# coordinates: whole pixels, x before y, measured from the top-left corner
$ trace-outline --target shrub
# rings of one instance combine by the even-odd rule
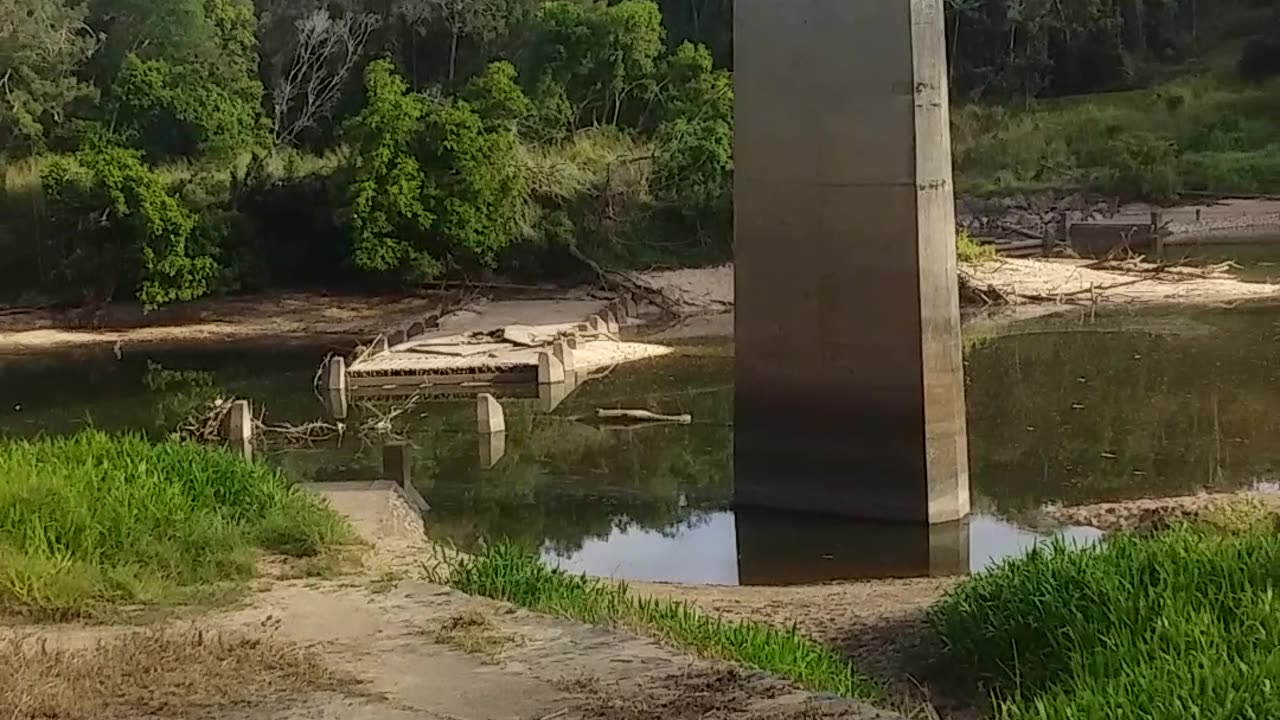
[[[966,229],[956,233],[956,254],[959,261],[967,263],[977,263],[996,258],[997,253],[994,245],[977,242]]]
[[[85,294],[100,301],[112,298],[120,286],[133,287],[144,307],[153,308],[170,302],[190,300],[209,292],[218,267],[212,256],[191,254],[189,244],[198,218],[169,191],[157,173],[144,164],[140,153],[98,140],[71,158],[58,158],[48,164],[41,175],[51,221],[60,229],[63,244],[60,255],[62,280],[73,287],[92,288]]]
[[[487,126],[466,100],[437,101],[411,92],[388,60],[372,62],[366,72],[367,104],[348,129],[354,147],[355,167],[350,211],[355,265],[368,271],[399,271],[415,281],[434,278],[453,265],[493,266],[499,253],[514,240],[528,201],[528,190],[516,160],[517,144],[514,129],[508,121]]]

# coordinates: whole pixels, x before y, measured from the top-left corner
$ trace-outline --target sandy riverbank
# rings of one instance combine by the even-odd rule
[[[250,340],[351,343],[401,328],[458,305],[459,296],[439,294],[405,298],[333,296],[310,294],[283,294],[236,298],[208,298],[144,315],[134,306],[118,305],[106,314],[100,327],[84,329],[75,312],[18,309],[0,310],[0,354],[16,354],[68,347],[110,346],[116,343],[147,344]],[[1072,304],[1209,304],[1280,298],[1280,285],[1243,282],[1223,272],[1207,276],[1188,269],[1165,268],[1153,273],[1150,267],[1102,267],[1078,260],[1040,259],[1001,259],[960,268],[965,283],[986,289],[988,297],[1017,305],[1050,307]],[[637,276],[639,283],[674,299],[681,315],[709,317],[733,309],[734,279],[732,264],[714,267],[648,273]],[[577,303],[599,293],[587,288],[541,292],[542,303],[551,298]]]

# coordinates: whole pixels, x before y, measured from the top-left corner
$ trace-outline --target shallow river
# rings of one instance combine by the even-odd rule
[[[482,538],[506,537],[540,547],[548,559],[576,571],[636,579],[693,582],[771,584],[967,572],[1017,554],[1046,537],[1033,529],[1042,506],[1253,487],[1276,479],[1280,455],[1280,307],[1212,311],[1076,314],[1002,326],[996,331],[970,324],[965,338],[974,515],[968,522],[927,530],[732,510],[732,338],[681,338],[675,355],[622,367],[581,387],[549,415],[533,400],[505,400],[508,427],[501,459],[490,469],[476,433],[470,401],[422,403],[393,420],[394,430],[415,447],[412,470],[416,486],[432,507],[426,519],[432,536],[470,549]],[[270,422],[301,423],[323,417],[326,410],[310,389],[317,363],[329,348],[256,349],[250,345],[223,345],[197,351],[125,350],[118,361],[109,349],[40,357],[0,358],[0,432],[22,435],[71,432],[88,424],[162,434],[199,401],[215,395],[248,397]],[[379,475],[380,447],[351,435],[313,447],[269,447],[267,457],[299,481],[371,479]],[[692,414],[693,426],[659,426],[628,430],[597,426],[588,420],[602,406]],[[1066,529],[1072,541],[1088,542],[1099,534],[1090,528]],[[352,423],[389,408],[385,403],[357,410]]]

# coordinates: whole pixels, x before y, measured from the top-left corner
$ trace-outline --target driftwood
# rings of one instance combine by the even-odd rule
[[[976,306],[987,307],[1009,305],[1011,300],[1006,293],[993,285],[981,282],[962,268],[958,268],[958,274],[960,301],[961,305],[969,307]]]
[[[670,415],[654,413],[646,410],[636,409],[596,409],[596,419],[604,421],[630,421],[660,423],[668,423],[688,425],[692,423],[692,417],[688,414]]]
[[[274,444],[286,446],[306,446],[342,438],[352,433],[362,438],[372,437],[382,439],[397,437],[394,428],[394,421],[417,405],[419,398],[415,395],[392,407],[385,409],[376,409],[370,405],[360,404],[366,415],[358,425],[352,426],[342,421],[316,420],[301,424],[277,423],[265,423],[260,414],[252,419],[252,438],[264,438]],[[194,412],[178,424],[171,435],[178,439],[207,444],[215,444],[223,441],[226,419],[236,399],[218,399]]]
[[[1026,238],[1043,241],[1044,235],[1031,230],[1026,229],[1009,222],[1001,221],[996,224],[999,228],[1008,232],[1020,235]]]

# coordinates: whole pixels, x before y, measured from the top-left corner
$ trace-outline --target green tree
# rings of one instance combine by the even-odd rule
[[[536,18],[536,34],[532,50],[532,66],[562,86],[573,104],[578,123],[618,122],[625,102],[638,96],[642,97],[653,90],[656,63],[663,49],[665,33],[660,10],[652,0],[623,0],[613,5],[600,1],[552,0],[541,7]]]
[[[0,151],[20,146],[28,150],[41,150],[51,128],[63,122],[67,108],[78,99],[92,97],[92,88],[80,81],[77,73],[96,47],[96,40],[84,25],[87,10],[79,3],[65,3],[60,0],[0,0]]]
[[[516,157],[517,143],[514,128],[498,126],[488,127],[466,101],[452,100],[435,105],[428,114],[419,148],[422,165],[430,169],[432,175],[430,204],[437,219],[437,245],[453,265],[465,264],[492,267],[500,254],[518,235],[529,201],[529,191]]]
[[[459,99],[439,100],[412,93],[389,60],[379,60],[366,69],[366,106],[351,124],[348,136],[356,153],[351,211],[354,261],[359,268],[372,271],[402,271],[415,281],[436,277],[450,267],[492,267],[498,255],[517,235],[528,203],[528,191],[516,160],[516,135],[509,122],[487,125],[468,102]]]
[[[731,123],[733,111],[733,98],[732,79],[727,71],[714,69],[711,53],[706,46],[685,42],[665,61],[665,77],[661,87],[661,97],[665,120],[682,117],[691,119],[704,117],[721,119]]]
[[[155,160],[210,152],[228,153],[264,144],[267,126],[262,113],[263,87],[257,76],[256,21],[251,0],[99,0],[98,21],[108,28],[108,41],[98,65],[110,99],[109,117],[116,130]]]
[[[451,83],[456,79],[460,44],[464,40],[469,40],[483,48],[503,38],[516,26],[525,21],[532,12],[534,3],[529,0],[398,0],[398,11],[418,34],[427,35],[438,27],[447,39],[448,48],[446,80]]]
[[[472,78],[462,90],[461,96],[491,129],[516,129],[525,123],[534,111],[534,104],[519,86],[517,71],[510,62],[498,61],[489,64],[483,73]]]
[[[146,309],[173,302],[190,300],[207,293],[218,270],[214,257],[190,254],[189,242],[198,220],[165,185],[160,177],[145,165],[139,152],[95,140],[73,157],[56,159],[47,165],[42,175],[48,210],[64,241],[60,276],[66,285],[85,288],[86,300],[109,300],[121,286],[130,286]]]
[[[434,277],[442,270],[439,261],[421,249],[436,218],[424,204],[427,181],[413,149],[413,143],[420,132],[427,104],[423,97],[409,92],[408,84],[397,74],[392,61],[383,59],[370,63],[365,70],[366,107],[349,123],[347,134],[354,156],[353,180],[350,209],[353,260],[356,266],[367,271],[389,271],[403,269],[420,278]]]

